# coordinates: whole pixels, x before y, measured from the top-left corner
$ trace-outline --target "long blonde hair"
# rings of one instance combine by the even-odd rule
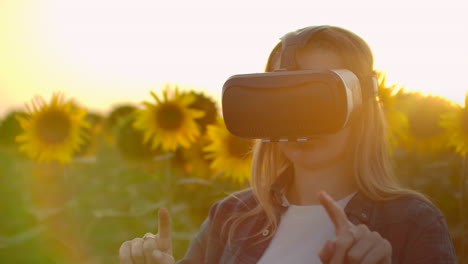
[[[420,193],[413,190],[403,188],[394,175],[389,151],[386,122],[379,102],[375,99],[366,100],[352,127],[352,137],[354,144],[354,171],[355,179],[359,191],[371,200],[378,201],[387,201],[409,194],[413,194],[429,202],[427,197]],[[272,185],[278,177],[291,163],[280,150],[276,143],[257,141],[253,149],[252,171],[250,184],[257,203],[255,207],[239,214],[231,216],[232,221],[228,231],[228,243],[232,240],[240,224],[248,218],[260,214],[265,214],[267,218],[266,228],[271,228],[271,232],[263,239],[269,239],[274,235],[279,221],[274,204],[274,197],[272,197]],[[322,49],[336,53],[343,61],[346,68],[354,72],[361,81],[362,89],[372,89],[371,83],[364,79],[374,74],[373,67],[373,55],[367,43],[354,33],[338,27],[329,27],[313,35],[305,49]],[[266,67],[267,72],[277,69],[281,54],[281,42],[271,52]]]

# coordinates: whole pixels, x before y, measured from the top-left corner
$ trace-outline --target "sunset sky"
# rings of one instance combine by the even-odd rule
[[[0,116],[13,108],[20,108],[37,94],[49,99],[54,91],[64,91],[66,96],[74,98],[89,109],[106,112],[115,104],[148,100],[150,88],[156,91],[166,82],[177,82],[182,86],[204,91],[219,100],[224,81],[233,74],[261,72],[269,52],[283,34],[305,26],[323,24],[336,25],[349,29],[364,38],[373,49],[376,68],[388,72],[388,81],[402,83],[407,89],[442,95],[461,104],[468,86],[466,78],[468,69],[468,9],[462,0],[434,1],[324,1],[250,1],[246,0],[230,1],[86,0],[0,0]]]

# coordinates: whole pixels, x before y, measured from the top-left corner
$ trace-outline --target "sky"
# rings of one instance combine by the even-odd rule
[[[20,109],[37,94],[48,99],[56,91],[64,91],[66,98],[72,98],[88,109],[105,113],[116,105],[126,103],[139,103],[144,100],[151,100],[149,90],[158,91],[166,82],[177,83],[183,88],[203,91],[216,100],[220,100],[223,83],[233,74],[262,72],[269,53],[282,35],[305,26],[326,24],[339,26],[353,31],[367,41],[374,53],[376,69],[387,71],[388,83],[399,83],[408,89],[441,95],[462,104],[468,83],[465,79],[468,62],[468,7],[461,0],[423,1],[394,0],[390,1],[306,1],[292,0],[286,1],[258,0],[217,1],[101,0],[0,0],[0,116],[13,109]]]

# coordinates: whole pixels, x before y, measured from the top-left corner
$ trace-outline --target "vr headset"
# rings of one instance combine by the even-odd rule
[[[305,46],[312,35],[328,27],[327,25],[317,27],[310,27],[289,33],[282,38],[281,64],[280,69],[273,72],[233,75],[225,82],[222,92],[222,108],[223,116],[227,129],[234,135],[242,138],[255,139],[261,139],[265,142],[286,141],[306,141],[310,138],[318,135],[335,133],[348,125],[354,114],[368,95],[364,93],[364,99],[359,79],[354,73],[346,69],[334,69],[322,71],[302,70],[297,70],[296,53],[297,49]],[[373,88],[371,97],[375,97],[377,90],[377,83],[374,76],[371,81]]]

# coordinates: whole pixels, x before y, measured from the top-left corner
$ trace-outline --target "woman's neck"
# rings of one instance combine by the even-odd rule
[[[339,200],[345,197],[351,193],[357,190],[355,182],[352,168],[344,162],[342,163],[336,163],[331,166],[311,169],[302,167],[294,164],[294,179],[288,187],[286,195],[291,204],[304,205],[316,205],[320,204],[317,198],[317,193],[322,190],[326,191],[330,196],[336,200]]]

